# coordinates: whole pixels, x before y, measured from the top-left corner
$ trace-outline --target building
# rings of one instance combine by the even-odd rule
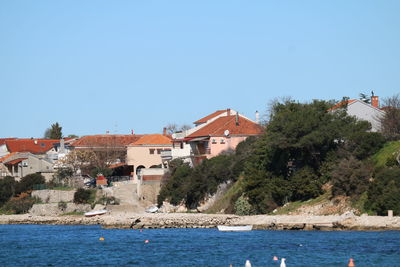
[[[379,103],[379,96],[371,96],[371,104],[365,102],[365,101],[357,99],[351,99],[342,101],[330,109],[335,110],[339,108],[347,106],[347,114],[355,117],[360,120],[364,120],[370,122],[371,126],[371,131],[375,132],[380,131],[381,128],[380,119],[384,116],[385,112],[380,108]]]
[[[166,135],[156,134],[147,134],[149,135],[144,135],[139,139],[137,141],[133,142],[127,146],[127,165],[133,169],[133,179],[137,181],[140,177],[140,169],[157,168],[167,168],[167,161],[162,159],[162,154],[166,152],[171,152],[172,146],[172,141],[170,137]]]
[[[189,163],[193,166],[199,163],[206,158],[211,158],[227,151],[235,150],[236,146],[250,136],[256,136],[262,133],[262,127],[257,123],[242,115],[237,112],[230,109],[219,110],[205,117],[194,122],[195,127],[187,131],[180,133],[173,134],[173,148],[171,153],[172,159],[181,158]],[[257,112],[256,114],[256,121],[258,119]]]

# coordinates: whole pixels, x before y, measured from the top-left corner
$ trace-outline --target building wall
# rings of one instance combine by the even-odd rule
[[[384,112],[380,110],[375,108],[368,104],[360,102],[361,101],[356,101],[348,106],[347,109],[347,114],[354,116],[361,120],[365,120],[370,122],[372,126],[372,127],[371,131],[376,132],[380,130],[380,123],[379,119],[384,115]]]
[[[224,136],[220,136],[218,137],[210,137],[209,146],[210,150],[210,154],[207,155],[207,158],[211,158],[216,156],[220,154],[221,152],[231,150],[235,150],[236,146],[241,142],[245,140],[248,137],[242,136],[234,136],[228,137]]]
[[[0,157],[2,157],[8,154],[9,154],[7,147],[4,143],[3,145],[0,145]]]
[[[127,151],[127,164],[133,166],[134,174],[134,180],[137,180],[137,176],[136,173],[137,167],[142,166],[146,168],[150,168],[151,166],[156,165],[162,164],[161,156],[162,155],[158,154],[158,150],[171,149],[173,145],[166,145],[164,146],[128,146]],[[154,154],[150,154],[150,149],[154,150]]]

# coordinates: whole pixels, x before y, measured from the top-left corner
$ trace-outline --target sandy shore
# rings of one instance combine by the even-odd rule
[[[269,215],[239,216],[235,215],[213,214],[168,213],[147,214],[121,213],[92,217],[76,216],[35,216],[27,214],[21,215],[0,215],[0,224],[36,224],[59,225],[101,225],[105,228],[132,228],[136,229],[145,228],[212,228],[218,225],[243,225],[252,224],[255,229],[297,230],[400,230],[400,217],[370,216],[356,216],[351,213],[345,214],[338,216],[323,216],[277,215],[273,216]]]

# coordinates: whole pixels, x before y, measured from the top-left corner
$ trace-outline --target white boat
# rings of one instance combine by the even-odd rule
[[[158,211],[158,207],[156,206],[152,206],[148,208],[145,210],[147,213],[154,213]]]
[[[251,225],[236,226],[232,226],[218,225],[217,227],[219,231],[251,231],[253,226]]]
[[[104,210],[100,210],[92,211],[84,213],[84,216],[89,217],[97,216],[98,215],[102,215],[108,212],[106,211],[108,210],[102,209]]]

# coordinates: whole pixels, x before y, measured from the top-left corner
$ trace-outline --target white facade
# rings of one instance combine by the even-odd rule
[[[372,132],[376,132],[381,130],[380,118],[384,115],[384,111],[360,100],[356,100],[351,103],[348,104],[347,109],[347,114],[355,117],[360,120],[365,120],[371,123],[372,128],[371,129]]]

